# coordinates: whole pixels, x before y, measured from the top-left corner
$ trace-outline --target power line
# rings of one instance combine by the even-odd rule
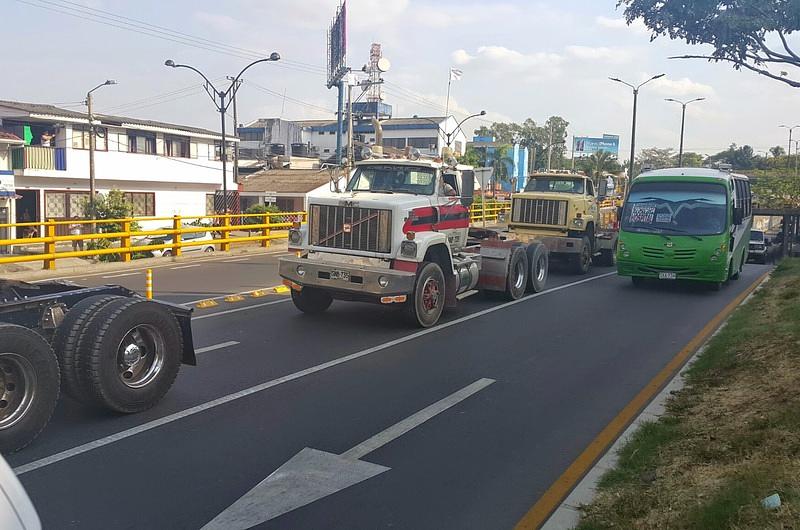
[[[294,98],[290,97],[278,92],[262,86],[252,81],[248,81],[248,85],[251,85],[257,89],[282,99],[285,99],[294,103],[327,113],[336,114],[336,111]]]

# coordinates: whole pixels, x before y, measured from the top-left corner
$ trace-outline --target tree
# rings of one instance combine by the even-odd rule
[[[510,145],[503,145],[497,147],[493,154],[490,157],[489,166],[493,168],[493,180],[496,182],[509,180],[509,167],[513,167],[515,161],[508,154],[511,147]]]
[[[594,153],[588,157],[583,157],[576,160],[576,170],[581,171],[596,182],[604,173],[618,173],[624,170],[610,152],[601,150]]]
[[[785,155],[786,153],[785,149],[781,146],[775,146],[771,148],[770,147],[769,151],[771,155],[775,158],[777,158]]]
[[[122,219],[131,217],[133,213],[133,204],[125,198],[124,192],[112,188],[107,194],[97,193],[95,197],[93,213],[91,204],[87,198],[83,204],[83,210],[85,218],[91,218],[94,213],[94,219],[101,220],[118,219]],[[101,223],[97,228],[100,233],[120,232],[123,229],[121,223]]]
[[[682,167],[704,167],[704,158],[701,154],[693,152],[684,152],[682,159]],[[676,156],[675,161],[675,165],[677,165],[678,160]]]
[[[707,159],[707,163],[711,164],[718,163],[727,163],[732,165],[735,170],[745,170],[752,169],[756,162],[754,150],[751,146],[747,145],[739,147],[734,143],[726,150],[710,156]]]
[[[636,164],[640,165],[636,172],[637,175],[640,171],[642,166],[650,166],[651,169],[655,169],[671,167],[676,156],[675,150],[671,148],[661,148],[654,147],[650,148],[642,149],[636,159]]]
[[[468,165],[475,167],[484,167],[484,155],[485,151],[476,149],[470,145],[465,151],[463,155],[458,158],[458,163]]]
[[[761,207],[774,208],[800,208],[800,180],[791,175],[777,175],[758,177],[753,186],[754,201]]]
[[[744,68],[794,87],[800,87],[798,72],[789,68],[800,68],[800,55],[793,50],[787,39],[787,35],[800,29],[800,18],[797,0],[692,0],[619,0],[618,5],[625,5],[625,17],[629,25],[640,18],[651,32],[651,41],[660,36],[683,40],[692,45],[710,44],[715,49],[708,55],[684,55],[672,58],[699,58],[715,62],[724,61],[731,63],[736,70]],[[785,68],[790,71],[771,71],[770,67]],[[780,44],[772,44],[774,35]]]

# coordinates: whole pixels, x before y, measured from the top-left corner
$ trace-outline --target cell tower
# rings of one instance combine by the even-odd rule
[[[383,98],[381,90],[381,85],[380,80],[381,70],[379,64],[382,57],[381,44],[377,43],[372,43],[370,49],[370,61],[368,71],[370,85],[367,96],[367,101],[372,102],[382,102]]]

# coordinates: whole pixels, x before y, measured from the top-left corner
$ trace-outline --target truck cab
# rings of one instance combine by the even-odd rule
[[[531,175],[523,191],[513,196],[509,232],[516,238],[523,241],[541,241],[548,249],[552,257],[566,262],[574,272],[581,274],[587,273],[593,260],[603,265],[613,265],[616,240],[615,207],[612,213],[608,208],[601,208],[593,180],[585,175],[567,172],[546,172]]]

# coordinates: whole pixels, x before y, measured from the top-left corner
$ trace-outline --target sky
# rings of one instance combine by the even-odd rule
[[[348,0],[348,65],[356,71],[369,60],[370,43],[379,42],[392,67],[384,75],[384,100],[394,106],[394,116],[443,115],[449,67],[461,69],[464,77],[451,85],[450,111],[459,119],[485,109],[486,117],[468,122],[467,131],[495,121],[522,121],[529,117],[540,123],[557,114],[569,121],[568,134],[581,136],[620,135],[621,159],[630,149],[632,94],[630,88],[608,80],[616,76],[635,85],[660,72],[668,75],[643,87],[639,96],[637,147],[679,147],[680,106],[663,99],[708,98],[687,107],[685,150],[708,154],[724,150],[731,143],[752,145],[757,152],[775,145],[787,146],[787,133],[779,124],[798,125],[797,90],[750,72],[736,71],[725,63],[667,59],[674,55],[708,51],[661,37],[652,42],[642,23],[625,24],[615,0],[483,0]],[[195,66],[221,87],[253,59],[278,51],[281,62],[259,64],[247,71],[237,100],[240,124],[262,117],[297,119],[335,118],[336,90],[326,88],[326,33],[339,2],[335,0],[170,0],[3,0],[5,49],[0,99],[54,104],[80,111],[86,91],[109,78],[119,83],[94,92],[96,111],[220,130],[218,116],[198,76],[189,70],[164,67],[165,59]],[[800,49],[800,39],[794,37],[795,50]]]

